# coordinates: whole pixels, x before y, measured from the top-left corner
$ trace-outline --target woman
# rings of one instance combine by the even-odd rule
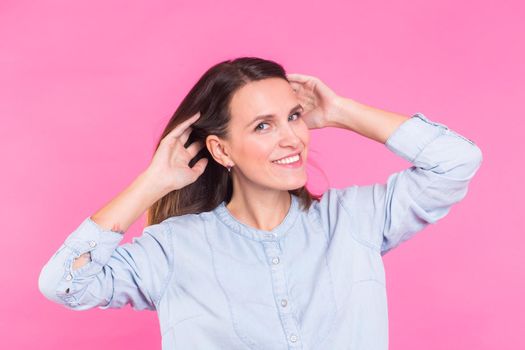
[[[92,308],[120,308],[130,303],[135,309],[158,310],[164,349],[386,349],[388,344],[387,303],[382,255],[447,214],[452,206],[466,196],[468,184],[483,161],[481,151],[472,141],[419,113],[409,117],[377,109],[338,95],[317,78],[298,74],[287,75],[278,63],[253,57],[245,57],[219,63],[207,71],[184,99],[163,132],[150,165],[123,192],[81,223],[42,269],[39,280],[40,291],[49,299],[76,310]],[[344,128],[384,144],[389,150],[413,163],[412,167],[389,176],[386,183],[327,190],[321,197],[312,195],[305,187],[309,129],[328,127]],[[142,236],[127,244],[119,245],[124,231],[147,210],[148,224]],[[344,162],[345,150],[335,150]]]

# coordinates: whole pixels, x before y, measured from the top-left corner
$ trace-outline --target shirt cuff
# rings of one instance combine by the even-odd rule
[[[95,275],[99,273],[110,258],[124,236],[120,233],[104,229],[98,225],[88,216],[66,239],[59,249],[44,267],[39,277],[39,287],[43,294],[49,299],[66,305],[72,308],[78,307],[78,300],[85,288],[86,283]],[[81,267],[74,270],[72,266],[75,259],[81,255],[90,252],[91,260]]]
[[[396,130],[391,134],[385,143],[385,145],[389,150],[398,155],[413,163],[421,151],[430,143],[435,139],[450,129],[444,124],[432,121],[421,113],[416,113],[407,120],[400,124]]]
[[[94,262],[101,266],[105,265],[111,256],[113,252],[118,246],[124,235],[114,231],[104,229],[95,222],[94,222],[89,215],[66,239],[64,245],[72,250],[75,254],[75,258],[85,253],[90,252],[91,258],[91,262],[71,272],[78,275],[87,266]]]

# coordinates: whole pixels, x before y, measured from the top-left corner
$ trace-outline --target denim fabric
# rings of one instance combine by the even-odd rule
[[[157,310],[160,322],[163,349],[327,349],[380,350],[388,348],[388,321],[384,266],[382,256],[426,227],[447,215],[453,205],[466,196],[469,183],[481,165],[482,153],[474,142],[449,129],[446,125],[431,121],[421,113],[416,113],[398,127],[384,144],[391,152],[413,163],[411,167],[390,175],[385,183],[329,189],[307,210],[301,210],[298,198],[292,195],[291,207],[283,221],[271,231],[259,230],[242,223],[232,216],[223,202],[212,211],[169,218],[160,223],[146,227],[142,235],[129,243],[119,245],[123,235],[101,228],[88,216],[68,238],[42,269],[38,287],[47,298],[74,310],[94,308],[121,308],[128,304],[138,310]],[[86,252],[91,252],[91,262],[77,270],[72,270],[73,259]]]

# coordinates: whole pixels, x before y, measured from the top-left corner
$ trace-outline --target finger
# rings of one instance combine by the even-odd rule
[[[310,100],[315,98],[313,94],[313,91],[309,90],[302,86],[299,86],[296,90],[292,85],[292,90],[293,88],[296,95],[296,96],[299,100],[303,100],[306,99]]]
[[[295,92],[298,92],[305,88],[299,83],[295,82],[290,82],[290,84],[292,88]]]
[[[180,143],[184,146],[186,143],[190,135],[193,130],[194,129],[190,126],[180,135],[179,139]]]
[[[306,111],[314,108],[316,107],[316,101],[315,99],[308,96],[301,96],[299,99],[299,101]]]
[[[186,129],[200,117],[200,111],[182,122],[178,125],[166,135],[167,139],[169,137],[173,137],[177,138],[181,136]]]
[[[194,170],[198,178],[204,171],[208,162],[208,158],[204,157],[200,159],[196,162],[191,169]]]
[[[305,113],[311,111],[311,110],[316,108],[316,105],[311,102],[311,100],[305,100],[300,102],[304,109],[304,111]]]
[[[313,78],[313,77],[307,75],[295,73],[291,73],[286,75],[288,79],[288,80],[297,82],[301,83],[305,83]]]
[[[190,158],[194,158],[204,146],[203,142],[199,141],[196,141],[196,142],[191,143],[186,149],[190,156]]]

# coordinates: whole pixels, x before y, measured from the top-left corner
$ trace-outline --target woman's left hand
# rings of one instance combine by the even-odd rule
[[[334,120],[338,112],[338,106],[339,96],[317,77],[300,74],[286,74],[287,78],[298,97],[300,102],[304,108],[303,116],[302,117],[309,129],[323,128],[330,125],[330,121]]]

